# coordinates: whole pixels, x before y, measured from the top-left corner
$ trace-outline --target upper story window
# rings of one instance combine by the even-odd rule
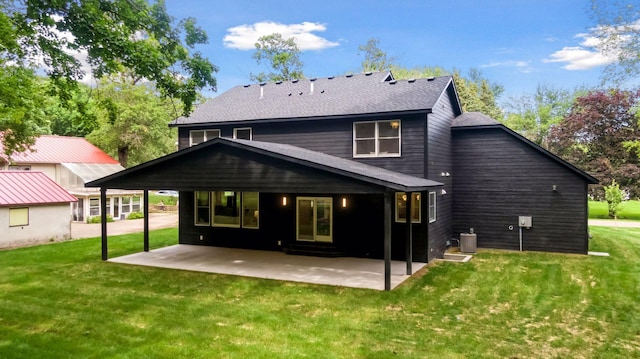
[[[233,132],[233,138],[236,139],[248,140],[252,140],[252,129],[250,128],[235,128]]]
[[[431,223],[436,221],[436,192],[429,192],[429,201],[428,205],[429,217],[429,222]]]
[[[400,120],[384,120],[386,121],[355,122],[353,130],[353,157],[396,157],[400,156],[401,141],[400,136]]]
[[[220,137],[220,129],[214,129],[212,130],[194,130],[190,131],[190,147],[198,144],[215,138]]]

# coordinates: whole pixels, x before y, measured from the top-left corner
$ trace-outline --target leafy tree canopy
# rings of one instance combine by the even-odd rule
[[[618,60],[607,66],[604,72],[604,81],[610,83],[621,85],[637,79],[640,74],[640,5],[629,1],[613,0],[591,0],[591,13],[597,24],[594,34],[598,41],[598,47],[605,55],[613,57]]]
[[[103,80],[93,93],[100,106],[98,127],[86,138],[110,154],[116,156],[121,164],[126,167],[148,161],[174,151],[176,134],[168,126],[174,112],[173,103],[158,96],[152,88],[143,84],[137,84],[132,77],[125,74],[120,74]]]
[[[183,20],[175,25],[175,19],[167,14],[163,0],[153,3],[142,0],[14,0],[0,2],[0,51],[6,59],[26,65],[24,59],[45,63],[49,75],[63,95],[68,95],[69,88],[85,75],[80,62],[76,57],[80,50],[85,52],[93,74],[97,78],[117,72],[124,68],[131,69],[136,76],[153,81],[162,94],[180,99],[184,104],[185,115],[189,113],[196,98],[198,90],[207,87],[215,89],[216,81],[213,74],[218,69],[194,49],[195,45],[207,42],[206,32],[197,27],[193,18]]]
[[[262,72],[250,75],[251,80],[257,82],[269,82],[286,81],[296,79],[303,79],[304,75],[302,70],[303,64],[300,58],[300,50],[295,42],[294,38],[284,39],[281,34],[276,33],[260,37],[255,44],[256,50],[252,57],[259,63],[267,62],[272,71],[267,73]]]
[[[374,72],[381,71],[387,71],[393,66],[395,66],[396,58],[387,56],[387,53],[379,48],[380,39],[374,38],[370,38],[365,45],[359,45],[358,50],[359,54],[364,54],[364,59],[362,63],[362,68],[364,72],[370,71]]]
[[[640,140],[640,130],[637,111],[640,99],[640,92],[616,90],[606,91],[602,90],[592,91],[576,99],[569,113],[560,124],[551,128],[549,136],[550,150],[589,172],[601,181],[601,185],[591,187],[591,194],[598,199],[603,199],[603,190],[602,185],[608,185],[614,180],[635,198],[640,197],[640,165],[638,153],[633,149],[626,148],[625,144]]]

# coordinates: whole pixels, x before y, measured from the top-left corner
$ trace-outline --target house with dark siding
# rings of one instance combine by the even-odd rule
[[[178,118],[170,125],[178,129],[178,152],[88,183],[104,192],[108,189],[174,189],[180,192],[179,243],[188,244],[259,249],[306,255],[384,258],[386,267],[391,259],[407,261],[408,273],[412,262],[427,262],[442,256],[453,240],[473,228],[480,247],[514,249],[535,250],[587,253],[587,186],[597,180],[481,113],[463,113],[451,76],[397,80],[389,72],[381,72],[238,86],[199,106],[189,117]],[[522,230],[519,222],[523,215],[533,222]],[[103,231],[103,256],[106,260],[106,236]]]

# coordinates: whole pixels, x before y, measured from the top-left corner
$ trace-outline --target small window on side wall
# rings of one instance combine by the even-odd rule
[[[233,132],[233,138],[236,139],[248,140],[252,140],[252,129],[250,128],[235,128]]]
[[[436,220],[436,192],[429,192],[429,203],[428,207],[429,215],[429,223],[437,221]]]
[[[396,207],[396,222],[406,223],[406,212],[407,202],[408,198],[406,193],[402,192],[397,192],[395,197]],[[411,198],[411,223],[421,223],[421,206],[420,202],[421,198],[420,193],[412,193]]]
[[[21,208],[9,208],[9,227],[25,226],[29,226],[29,208],[25,207]]]

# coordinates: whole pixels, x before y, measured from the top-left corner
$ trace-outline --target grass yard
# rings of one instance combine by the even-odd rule
[[[391,292],[383,292],[123,265],[100,262],[100,240],[88,239],[0,252],[0,358],[381,358],[640,358],[640,230],[598,227],[592,229],[591,250],[609,252],[612,257],[600,257],[526,252],[482,251],[467,263],[435,263],[426,273]],[[110,238],[110,257],[141,251],[142,234]],[[177,228],[151,232],[152,248],[175,243]]]
[[[636,220],[640,220],[640,200],[630,200],[622,203],[620,209],[620,213],[618,219]],[[589,218],[605,219],[609,219],[608,212],[608,207],[606,202],[602,201],[588,201],[589,211]]]

